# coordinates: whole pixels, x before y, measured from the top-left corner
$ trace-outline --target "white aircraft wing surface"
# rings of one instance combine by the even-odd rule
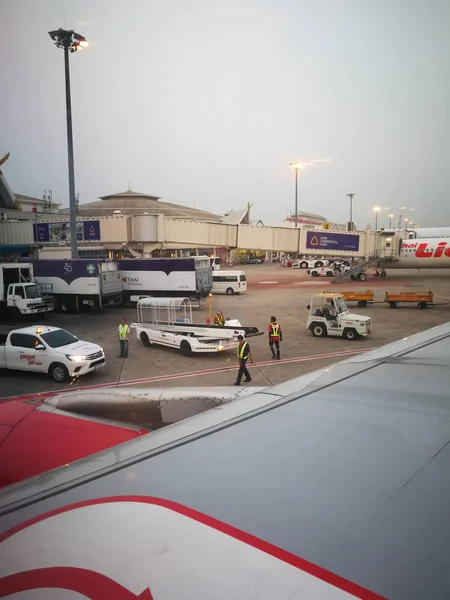
[[[446,324],[285,383],[262,390],[49,473],[4,489],[0,494],[0,598],[52,599],[105,598],[155,600],[311,600],[375,599],[404,600],[448,600],[450,596],[450,518],[450,324]]]

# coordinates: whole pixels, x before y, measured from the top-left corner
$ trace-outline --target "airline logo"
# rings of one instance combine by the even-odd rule
[[[0,537],[0,599],[12,596],[29,600],[77,600],[84,597],[93,600],[213,600],[271,600],[275,598],[295,600],[384,600],[379,596],[321,568],[219,521],[175,503],[155,498],[141,497],[119,497],[99,499],[59,509],[24,524]]]
[[[415,256],[418,258],[439,258],[445,256],[450,258],[450,247],[446,241],[442,241],[437,244],[436,249],[428,249],[429,242],[406,242],[402,243],[402,249],[415,249]]]

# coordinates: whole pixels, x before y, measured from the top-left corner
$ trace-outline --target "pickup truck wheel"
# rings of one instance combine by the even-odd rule
[[[317,277],[318,275],[318,273],[314,271],[311,273],[312,278],[313,277]]]
[[[368,276],[364,273],[359,273],[358,278],[359,281],[366,281],[367,277]]]
[[[332,277],[334,276],[334,272],[332,271],[327,271],[327,277]]]
[[[310,327],[312,333],[314,337],[324,337],[327,335],[327,331],[326,326],[322,323],[313,323]]]
[[[182,355],[187,357],[192,356],[192,352],[191,345],[185,340],[183,340],[180,345],[180,351]]]
[[[230,287],[226,289],[226,294],[228,295],[232,295],[234,294],[234,290]]]
[[[349,329],[344,329],[343,333],[343,337],[348,340],[354,340],[358,338],[359,336],[356,330],[355,329],[347,328]]]
[[[300,264],[300,268],[304,268],[304,269],[308,268],[308,262],[304,261],[303,260]]]
[[[141,341],[144,346],[146,347],[150,347],[151,345],[150,341],[147,334],[144,332],[142,332],[140,336]]]
[[[49,374],[55,382],[60,383],[67,382],[69,379],[69,374],[67,369],[64,364],[58,363],[53,363],[50,367]]]

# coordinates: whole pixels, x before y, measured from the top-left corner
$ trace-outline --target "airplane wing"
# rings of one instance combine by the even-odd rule
[[[5,488],[0,494],[0,597],[28,591],[31,599],[76,598],[135,598],[161,600],[293,599],[336,600],[342,599],[447,600],[450,596],[450,570],[448,502],[450,481],[450,327],[449,323],[290,381],[261,390],[28,481]]]

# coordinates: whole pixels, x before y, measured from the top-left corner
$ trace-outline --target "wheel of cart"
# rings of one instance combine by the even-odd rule
[[[182,355],[187,357],[192,356],[192,350],[191,346],[187,340],[183,340],[180,345],[180,351]]]
[[[398,307],[398,303],[395,301],[390,301],[389,304],[391,308],[396,308]]]
[[[310,328],[312,333],[314,337],[326,337],[327,335],[327,330],[326,326],[322,323],[313,323]]]
[[[419,304],[418,302],[418,307],[422,309],[427,309],[427,305],[428,306],[426,302],[420,302]]]
[[[148,333],[142,332],[140,336],[141,341],[144,346],[147,347],[151,347],[152,345],[147,334]]]

